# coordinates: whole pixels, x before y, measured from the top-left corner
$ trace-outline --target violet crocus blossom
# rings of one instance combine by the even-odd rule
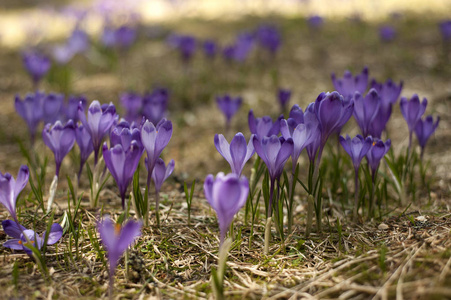
[[[63,126],[60,121],[56,121],[53,127],[50,123],[45,126],[42,133],[42,137],[44,142],[50,149],[54,154],[56,169],[55,175],[59,177],[59,172],[62,161],[66,155],[70,152],[75,142],[75,126],[72,120],[70,120]]]
[[[223,96],[217,96],[216,98],[216,102],[218,107],[225,116],[226,118],[226,129],[227,131],[230,127],[231,118],[235,115],[241,106],[243,101],[241,97],[232,98],[230,95],[227,94]]]
[[[84,52],[89,48],[90,44],[89,38],[88,34],[84,31],[78,28],[77,28],[72,31],[71,36],[68,38],[67,43],[67,47],[75,54]]]
[[[37,248],[39,250],[43,247],[47,234],[45,230],[40,236],[32,230],[27,229],[16,221],[4,220],[2,222],[2,226],[5,233],[14,238],[7,241],[2,246],[15,250],[22,250],[26,252],[32,258],[32,250],[28,246],[29,241],[32,246]],[[52,245],[59,241],[63,234],[63,229],[58,223],[54,223],[51,227],[47,239],[47,245]]]
[[[62,114],[64,107],[63,108],[64,100],[64,94],[50,93],[43,97],[43,118],[44,124],[52,123],[52,124],[56,122],[57,120],[61,120]]]
[[[2,174],[0,171],[0,201],[5,207],[16,222],[18,222],[16,211],[16,205],[17,199],[19,195],[23,189],[27,184],[29,179],[29,170],[26,165],[22,165],[20,168],[16,179],[9,173]]]
[[[278,135],[280,132],[280,120],[284,118],[283,114],[279,116],[277,120],[273,122],[270,116],[265,116],[261,118],[255,118],[252,108],[248,115],[248,122],[249,128],[252,134],[256,134],[255,135],[260,138],[267,136],[266,137],[274,135]]]
[[[349,70],[345,71],[342,78],[336,78],[335,72],[331,74],[331,79],[336,91],[344,97],[346,101],[350,100],[354,95],[356,91],[363,95],[366,92],[368,84],[368,77],[369,72],[367,67],[364,67],[361,73],[354,76],[352,74]]]
[[[118,186],[122,202],[122,208],[125,209],[125,198],[127,189],[131,182],[138,165],[143,152],[143,148],[140,141],[134,140],[133,137],[139,138],[139,130],[135,129],[131,131],[125,127],[118,135],[117,129],[114,129],[112,134],[117,135],[118,139],[117,143],[112,139],[111,147],[110,150],[105,142],[103,146],[103,156],[106,166],[115,180]],[[132,131],[138,132],[136,134]]]
[[[217,54],[219,50],[219,48],[216,42],[212,40],[205,40],[203,44],[203,51],[206,57],[210,59],[213,59]]]
[[[384,25],[386,26],[381,26],[379,29],[379,35],[380,39],[384,42],[390,42],[394,40],[396,36],[396,32],[395,28],[389,25]]]
[[[17,94],[15,100],[15,109],[18,114],[23,118],[26,123],[30,133],[31,141],[32,146],[34,143],[37,128],[42,119],[43,112],[42,105],[42,98],[43,98],[42,94],[38,92],[34,94],[29,94],[24,97],[23,102]]]
[[[253,134],[251,137],[248,144],[243,134],[239,131],[234,137],[229,145],[225,137],[221,134],[216,134],[214,138],[214,143],[217,150],[226,160],[229,163],[233,173],[240,176],[244,167],[245,163],[252,157],[255,152],[252,140]]]
[[[318,29],[322,27],[324,23],[324,19],[320,16],[318,15],[308,16],[307,21],[308,25],[313,29]]]
[[[439,23],[439,26],[440,30],[443,40],[448,42],[451,41],[451,19],[449,20],[445,20]]]
[[[422,119],[418,120],[415,127],[415,132],[419,142],[419,144],[421,148],[421,159],[423,156],[425,147],[427,142],[433,133],[434,133],[438,126],[441,117],[437,117],[435,124],[432,115],[428,115],[424,120]]]
[[[98,161],[98,156],[103,138],[107,134],[114,123],[116,118],[116,111],[115,107],[112,103],[108,105],[100,105],[99,101],[95,100],[90,105],[88,109],[87,118],[86,118],[82,104],[80,103],[78,107],[78,115],[80,120],[85,128],[89,133],[91,137],[93,145],[95,157],[94,158],[96,166]]]
[[[359,126],[364,137],[370,136],[370,126],[374,121],[377,115],[380,108],[380,104],[381,100],[376,90],[371,88],[365,97],[358,92],[356,92],[354,96],[354,110],[353,114],[356,121]]]
[[[228,229],[229,229],[234,217],[245,204],[249,193],[249,183],[246,177],[241,177],[235,173],[231,173],[226,175],[222,172],[217,174],[216,178],[210,173],[206,178],[204,184],[204,190],[205,196],[208,202],[215,211],[217,215],[220,232],[220,246],[224,242]]]
[[[175,165],[174,159],[170,161],[167,166],[165,164],[163,160],[164,159],[158,158],[155,164],[152,174],[152,179],[154,183],[155,189],[156,201],[155,208],[155,212],[157,221],[157,225],[160,226],[159,207],[160,191],[163,183],[172,173],[174,169]]]
[[[285,111],[289,101],[290,101],[291,95],[292,94],[291,90],[279,88],[277,95],[277,98],[281,107],[281,111],[283,112]]]
[[[136,222],[132,220],[127,221],[123,226],[114,223],[109,216],[105,216],[102,220],[97,222],[97,231],[99,232],[102,243],[106,250],[109,263],[109,289],[110,297],[112,297],[115,271],[120,258],[124,252],[141,234],[142,221]]]
[[[46,74],[50,70],[51,62],[49,58],[36,50],[30,50],[22,53],[22,58],[24,66],[27,71],[31,77],[35,88],[36,88],[39,82]]]
[[[290,127],[287,120],[283,119],[281,122],[281,131],[283,138],[287,139],[292,138],[293,142],[293,150],[291,155],[292,159],[292,170],[293,174],[295,173],[297,162],[302,151],[306,147],[313,142],[316,137],[314,134],[316,134],[316,127],[312,127],[311,124],[307,125],[301,123],[296,126],[293,131],[290,131]]]
[[[256,31],[255,35],[257,40],[259,44],[262,48],[266,49],[274,56],[281,45],[281,35],[277,28],[275,26],[271,25],[261,25]]]
[[[341,135],[339,138],[340,142],[344,149],[350,156],[354,167],[355,175],[355,190],[354,215],[354,219],[357,220],[359,193],[359,181],[358,174],[361,161],[367,154],[370,149],[372,145],[373,141],[372,137],[363,138],[361,135],[358,135],[352,139],[347,135],[345,140]]]
[[[319,122],[314,110],[314,102],[309,104],[305,112],[304,117],[304,123],[307,127],[312,129],[312,142],[306,146],[306,148],[309,159],[311,165],[315,164],[316,155],[320,146],[321,140],[321,131],[319,126]]]
[[[376,177],[376,176],[378,168],[382,159],[389,150],[391,145],[391,140],[389,139],[384,143],[383,141],[377,138],[374,138],[373,141],[372,145],[369,151],[367,152],[366,157],[370,168],[372,173],[372,179],[374,185]]]
[[[141,118],[141,112],[143,104],[143,100],[142,96],[137,93],[133,92],[125,92],[120,95],[120,102],[122,106],[126,111],[125,115],[125,119],[130,122],[137,121]]]
[[[89,133],[83,125],[82,124],[77,126],[75,130],[75,134],[76,142],[79,148],[80,152],[80,167],[78,173],[78,180],[80,179],[83,168],[84,165],[91,154],[94,150],[92,141],[91,137]]]
[[[424,113],[426,109],[427,105],[427,99],[423,97],[423,101],[421,103],[417,94],[414,94],[410,100],[404,97],[401,98],[400,105],[401,111],[403,116],[407,123],[409,131],[409,149],[411,148],[412,138],[412,134],[418,121],[420,120]]]
[[[143,98],[142,110],[142,114],[146,119],[150,121],[155,125],[159,123],[165,116],[167,112],[167,110],[169,99],[169,91],[165,88],[156,88],[150,93],[145,94]]]
[[[190,35],[180,35],[174,34],[168,37],[168,42],[170,46],[176,49],[180,52],[181,58],[184,63],[188,63],[190,61],[194,54],[196,50],[197,43],[196,38]]]

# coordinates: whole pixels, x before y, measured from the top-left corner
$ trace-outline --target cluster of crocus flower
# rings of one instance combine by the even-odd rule
[[[155,88],[152,92],[146,93],[143,95],[133,92],[129,92],[123,93],[120,97],[120,103],[126,109],[125,119],[130,122],[140,122],[144,118],[157,125],[162,120],[167,112],[167,110],[169,99],[169,91],[164,88]]]

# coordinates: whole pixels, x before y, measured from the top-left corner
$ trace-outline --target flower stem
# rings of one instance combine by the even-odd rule
[[[358,168],[356,168],[355,171],[355,187],[354,204],[353,217],[355,222],[359,221],[358,220],[358,211],[359,193],[359,181],[358,172]]]
[[[268,217],[266,221],[265,230],[265,235],[264,250],[264,254],[267,255],[269,251],[269,244],[271,237],[271,224],[272,218],[270,217]]]
[[[314,196],[311,194],[309,194],[307,199],[308,203],[308,208],[307,221],[306,228],[305,237],[309,237],[311,230],[313,221],[314,207]]]
[[[52,182],[50,186],[48,203],[47,204],[47,211],[45,212],[49,213],[51,210],[52,205],[54,201],[55,194],[57,189],[58,181],[58,177],[59,176],[55,175]]]

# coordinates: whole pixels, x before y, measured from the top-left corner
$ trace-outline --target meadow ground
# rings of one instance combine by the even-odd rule
[[[437,25],[438,17],[407,14],[387,21],[399,31],[395,41],[384,43],[379,40],[378,29],[379,24],[345,19],[328,20],[320,31],[310,30],[304,18],[252,17],[227,22],[187,19],[169,23],[159,29],[162,37],[166,30],[194,34],[200,38],[214,38],[223,43],[232,40],[236,33],[244,29],[254,30],[261,22],[276,24],[283,34],[283,46],[275,58],[257,50],[244,64],[230,64],[219,57],[210,62],[199,52],[189,66],[184,66],[175,52],[168,49],[163,37],[142,38],[111,67],[98,48],[69,63],[73,71],[71,92],[85,95],[87,99],[118,103],[118,94],[129,89],[143,92],[153,86],[166,86],[171,92],[168,117],[174,124],[173,137],[163,155],[167,159],[175,159],[175,172],[163,186],[161,229],[152,222],[129,253],[128,269],[122,259],[116,275],[115,298],[211,298],[210,269],[216,266],[218,251],[218,228],[215,214],[204,198],[202,184],[207,173],[228,172],[229,167],[213,146],[213,135],[224,132],[224,120],[214,101],[216,95],[226,93],[243,96],[244,104],[232,122],[230,134],[241,131],[248,137],[247,112],[252,108],[257,116],[267,115],[276,116],[280,113],[275,94],[278,87],[292,88],[293,94],[291,102],[305,108],[320,92],[332,90],[331,71],[340,76],[346,68],[356,73],[368,65],[371,77],[383,82],[390,77],[397,82],[404,80],[403,96],[411,97],[414,92],[429,100],[428,114],[440,115],[440,126],[426,148],[425,159],[430,162],[427,188],[419,182],[414,195],[408,193],[409,205],[401,205],[394,190],[388,188],[388,200],[381,204],[380,217],[355,223],[351,221],[353,194],[352,169],[348,161],[342,160],[339,187],[334,186],[338,175],[329,171],[323,188],[324,206],[323,230],[305,237],[306,195],[300,186],[296,193],[294,230],[281,244],[274,229],[269,255],[263,255],[264,209],[262,204],[251,232],[250,220],[245,220],[243,209],[234,221],[234,241],[227,265],[225,280],[226,298],[273,299],[380,299],[441,299],[451,297],[450,202],[451,130],[451,56],[446,57]],[[77,221],[80,228],[77,247],[69,234],[47,253],[48,278],[27,255],[0,247],[0,286],[2,298],[57,299],[106,297],[108,280],[105,261],[96,249],[95,221],[99,214],[109,213],[114,216],[121,212],[117,186],[110,178],[100,196],[101,211],[89,209],[89,181],[85,178],[80,181],[79,193],[84,193]],[[32,90],[17,50],[0,49],[0,98],[2,102],[0,118],[0,163],[2,172],[9,171],[15,176],[17,168],[26,162],[20,151],[18,140],[27,145],[27,128],[14,110],[14,94],[24,95]],[[396,155],[405,151],[408,141],[407,127],[397,104],[387,129]],[[43,214],[33,201],[24,202],[31,191],[29,185],[21,196],[20,215],[26,225],[44,230]],[[44,191],[48,190],[54,168],[52,154],[39,139],[32,152],[49,158]],[[55,220],[60,222],[67,205],[67,183],[60,181],[56,202]],[[190,224],[188,224],[183,182],[191,183],[196,178]],[[65,159],[61,173],[72,177],[76,168],[71,159]],[[59,86],[50,77],[42,86],[47,91],[59,91]],[[352,119],[342,132],[354,135],[359,131]],[[301,161],[301,174],[309,168],[305,156]],[[335,151],[335,140],[329,140],[330,152]],[[1,220],[8,219],[8,213],[2,208]],[[249,177],[252,163],[242,173]],[[8,239],[1,231],[0,243]],[[142,169],[141,182],[145,183],[145,173]],[[333,160],[326,154],[325,164]]]

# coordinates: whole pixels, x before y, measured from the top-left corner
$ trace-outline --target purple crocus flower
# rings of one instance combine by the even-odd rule
[[[76,142],[79,148],[80,152],[80,167],[78,173],[78,179],[79,181],[82,171],[83,167],[89,157],[94,150],[92,141],[91,137],[89,133],[83,125],[78,125],[75,130],[75,134]]]
[[[69,120],[64,127],[60,121],[56,121],[56,123],[52,126],[50,123],[45,126],[42,133],[42,137],[44,142],[50,149],[54,154],[55,161],[56,167],[56,171],[55,173],[58,177],[61,164],[64,157],[69,153],[73,146],[75,142],[75,126],[72,120]]]
[[[292,94],[291,90],[285,89],[281,89],[281,87],[278,91],[277,96],[277,98],[281,107],[281,111],[284,112],[289,101],[290,101],[291,95]]]
[[[304,117],[304,124],[308,127],[306,128],[311,128],[312,132],[312,142],[306,146],[307,153],[309,158],[310,164],[314,164],[318,150],[320,146],[321,140],[321,132],[318,119],[314,110],[315,102],[309,104],[305,112]]]
[[[222,51],[222,54],[224,58],[227,62],[231,62],[234,58],[235,48],[236,48],[234,44],[232,44],[224,47]]]
[[[170,161],[167,166],[165,164],[163,160],[164,159],[158,158],[154,167],[153,173],[152,174],[152,178],[155,185],[156,193],[159,193],[161,189],[163,183],[172,173],[174,169],[175,165],[174,159]]]
[[[444,41],[451,41],[451,19],[449,20],[445,20],[439,23],[439,25],[440,31]]]
[[[164,88],[156,88],[149,94],[144,95],[143,100],[142,113],[145,118],[153,123],[154,125],[159,123],[165,116],[167,110],[169,99],[169,91]]]
[[[70,48],[67,44],[61,44],[63,45],[58,45],[53,48],[52,51],[52,55],[54,60],[60,65],[66,65],[73,57],[75,53]]]
[[[6,241],[2,246],[15,250],[22,250],[26,252],[32,258],[32,251],[28,246],[28,242],[30,242],[34,248],[35,247],[39,250],[43,247],[47,234],[45,230],[40,236],[32,230],[28,230],[23,226],[16,222],[9,220],[3,220],[2,225],[3,229],[7,235],[13,237],[13,239]],[[54,223],[51,227],[47,239],[47,245],[52,245],[59,241],[63,234],[63,229],[58,223]]]
[[[125,119],[130,122],[137,121],[141,118],[141,112],[143,104],[143,98],[138,93],[132,92],[127,92],[120,95],[120,102],[122,106],[126,109]]]
[[[307,18],[307,22],[310,27],[314,29],[318,29],[322,27],[324,23],[324,19],[320,16],[318,15],[314,15]]]
[[[377,138],[375,138],[370,149],[367,153],[366,155],[369,166],[372,172],[372,177],[373,185],[375,182],[375,176],[381,160],[389,150],[391,145],[391,140],[389,139],[384,143],[383,141]]]
[[[80,103],[78,107],[78,115],[80,120],[85,128],[89,133],[91,137],[93,145],[95,156],[95,165],[97,165],[98,155],[102,141],[104,137],[109,131],[111,127],[114,123],[116,119],[116,110],[114,104],[105,105],[101,106],[99,102],[96,100],[90,104],[88,111],[87,118],[86,118],[82,104]]]
[[[115,180],[118,186],[122,202],[122,208],[125,209],[125,198],[127,189],[131,182],[138,165],[143,152],[143,148],[140,141],[134,140],[133,137],[139,138],[139,130],[135,128],[131,131],[124,127],[119,134],[118,129],[114,128],[112,134],[118,138],[116,139],[112,138],[111,146],[110,150],[105,142],[103,146],[103,155],[106,167],[107,167]]]
[[[248,116],[248,123],[251,133],[256,135],[257,137],[261,138],[265,136],[268,137],[268,136],[277,135],[280,133],[280,120],[284,118],[284,116],[280,115],[277,120],[273,122],[270,116],[265,116],[261,118],[255,118],[253,111],[254,110],[250,110]]]
[[[186,63],[190,61],[194,54],[196,50],[197,42],[195,38],[193,36],[189,35],[178,35],[174,34],[168,37],[168,44],[179,51],[183,62]]]
[[[220,232],[220,246],[224,241],[228,230],[234,217],[245,204],[249,193],[249,183],[245,176],[241,177],[235,173],[231,173],[226,175],[222,172],[217,174],[216,178],[211,174],[206,177],[204,184],[204,191],[206,199],[217,214]]]
[[[425,147],[427,142],[432,134],[434,133],[438,126],[440,119],[438,116],[435,123],[434,122],[432,115],[428,115],[423,121],[423,119],[419,119],[415,127],[415,132],[419,142],[421,149],[421,159],[423,156]]]
[[[361,73],[354,76],[352,74],[349,70],[346,70],[342,78],[336,78],[335,72],[331,74],[332,82],[337,92],[341,94],[347,100],[351,99],[354,95],[356,91],[363,95],[366,92],[368,84],[368,68],[365,66]]]
[[[16,214],[16,206],[17,198],[22,190],[27,185],[29,177],[29,170],[26,165],[22,165],[20,168],[16,179],[9,173],[2,174],[0,171],[0,201],[5,207],[16,222],[19,222]]]
[[[85,110],[87,106],[87,100],[84,96],[80,95],[79,96],[71,95],[70,95],[68,99],[68,102],[66,106],[65,111],[66,119],[69,120],[73,120],[76,124],[79,120],[78,110],[78,106],[81,102],[84,111]]]
[[[50,59],[36,50],[31,50],[23,53],[22,56],[23,63],[25,68],[33,80],[34,85],[35,89],[43,76],[49,71],[51,64]]]
[[[350,156],[354,167],[355,173],[355,188],[354,219],[357,220],[359,193],[359,184],[358,173],[361,161],[367,154],[370,149],[372,145],[373,141],[372,137],[363,138],[361,135],[358,135],[352,139],[347,135],[346,139],[341,136],[339,138],[340,142],[344,149]]]
[[[376,117],[380,107],[381,100],[376,90],[372,88],[364,98],[359,92],[355,92],[354,99],[354,110],[353,115],[359,126],[361,130],[364,137],[368,136],[370,132],[370,127]]]
[[[163,150],[169,142],[172,136],[172,131],[173,129],[171,120],[162,119],[156,126],[151,122],[147,120],[144,124],[141,130],[141,141],[147,153],[147,163],[148,176],[147,183],[149,186],[152,173],[157,160]]]
[[[427,99],[423,97],[423,101],[421,103],[417,94],[414,94],[410,100],[404,97],[401,98],[400,105],[401,111],[403,116],[407,123],[409,131],[409,149],[411,148],[412,134],[418,121],[420,120],[424,113],[427,106]]]
[[[43,112],[42,107],[42,96],[40,93],[30,94],[26,95],[23,102],[17,94],[15,100],[15,108],[17,113],[23,118],[27,125],[29,130],[31,139],[31,143],[33,144],[35,139],[36,130],[39,124],[42,119]]]
[[[243,101],[241,97],[232,98],[230,95],[227,94],[223,96],[217,96],[216,98],[216,102],[218,107],[226,117],[226,129],[230,128],[230,122],[232,117],[234,116],[241,106]]]
[[[85,51],[89,48],[90,44],[89,37],[86,32],[78,28],[77,28],[75,29],[74,29],[71,35],[68,39],[67,42],[67,46],[74,54],[79,53],[81,53]]]
[[[116,47],[123,49],[129,48],[135,41],[137,36],[137,34],[136,29],[126,25],[121,26],[115,30],[115,43]]]
[[[233,55],[233,59],[238,62],[244,62],[247,58],[252,50],[254,46],[254,39],[253,34],[246,32],[245,32],[238,34],[238,35],[235,41]]]
[[[61,120],[61,113],[63,110],[64,99],[64,95],[62,94],[50,93],[46,95],[45,95],[43,99],[43,118],[44,124],[50,123],[54,124],[57,120]]]
[[[213,59],[219,51],[218,46],[216,42],[212,40],[205,40],[203,44],[203,51],[206,57]]]
[[[383,26],[382,25],[379,29],[379,33],[380,39],[384,42],[390,42],[394,40],[396,36],[396,31],[394,27],[387,25]]]
[[[281,37],[280,33],[276,27],[271,25],[262,25],[257,29],[256,33],[256,37],[261,47],[268,50],[272,55],[275,55],[281,44]]]
[[[253,134],[246,145],[246,140],[243,134],[239,131],[234,137],[229,145],[225,137],[221,134],[216,134],[214,138],[214,143],[217,150],[226,160],[229,163],[233,173],[240,176],[244,167],[245,163],[253,156],[254,152],[254,147],[252,141]]]
[[[106,249],[109,262],[109,289],[110,297],[112,297],[114,278],[114,274],[119,260],[124,252],[141,234],[142,223],[131,220],[127,221],[123,226],[114,223],[109,216],[105,216],[102,220],[97,223],[97,231],[99,232],[102,243]]]

